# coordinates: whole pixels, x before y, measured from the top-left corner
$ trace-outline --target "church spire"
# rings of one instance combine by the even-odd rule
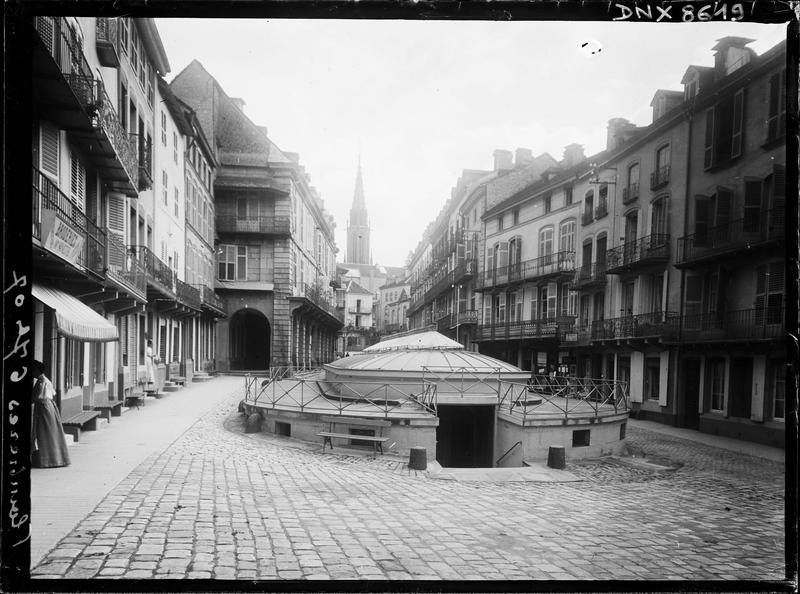
[[[348,225],[347,234],[347,261],[351,263],[371,264],[370,231],[364,193],[361,163],[361,156],[359,152],[357,173],[355,183],[355,187]]]

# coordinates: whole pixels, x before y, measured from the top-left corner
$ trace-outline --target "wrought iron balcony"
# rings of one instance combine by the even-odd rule
[[[226,233],[253,233],[269,235],[290,235],[291,231],[290,218],[283,216],[258,216],[238,217],[234,215],[222,215],[218,214],[216,220],[216,228],[217,232]]]
[[[77,268],[91,273],[100,279],[105,275],[106,241],[106,233],[87,218],[85,214],[58,188],[56,184],[34,166],[33,171],[33,228],[32,237],[40,241],[45,248],[73,264]]]
[[[559,341],[564,334],[574,327],[574,316],[559,316],[548,318],[511,322],[497,322],[493,324],[480,324],[475,338],[494,340],[499,339],[521,339],[525,338],[548,339]]]
[[[199,289],[180,280],[176,280],[176,293],[178,302],[195,309],[200,309],[201,305],[201,297]]]
[[[769,307],[767,308],[729,311],[724,313],[708,313],[692,315],[685,315],[679,320],[674,320],[673,337],[678,337],[678,324],[680,324],[680,342],[685,343],[703,343],[779,339],[785,337],[784,314],[784,307]]]
[[[122,238],[113,232],[106,230],[106,259],[107,263],[106,278],[120,288],[143,300],[146,299],[146,271],[133,252],[126,247]]]
[[[327,290],[321,286],[304,283],[298,289],[298,296],[306,298],[319,308],[340,320],[342,319],[342,315],[337,314],[335,300],[331,290]],[[362,311],[361,314],[372,313],[370,312]]]
[[[589,209],[582,213],[581,218],[581,224],[584,226],[591,224],[594,220],[593,210]]]
[[[152,162],[152,140],[148,138],[139,138],[135,141],[138,146],[138,160],[139,164],[138,168],[139,180],[138,185],[139,191],[144,191],[150,189],[153,185]]]
[[[206,285],[198,285],[201,293],[201,299],[202,305],[219,313],[225,313],[225,308],[223,300],[215,293],[213,289]]]
[[[592,322],[592,340],[609,340],[639,338],[668,339],[675,335],[678,313],[658,311],[644,314],[632,315],[612,319],[598,320]]]
[[[573,280],[572,285],[574,289],[586,288],[600,286],[606,284],[606,262],[602,261],[589,264],[585,264],[576,270]]]
[[[157,257],[150,249],[145,246],[137,245],[139,246],[131,246],[130,250],[135,255],[137,259],[143,266],[146,272],[148,284],[157,289],[166,296],[175,299],[177,290],[176,284],[177,278],[176,273],[166,264]]]
[[[631,271],[639,268],[655,264],[667,262],[669,258],[669,247],[670,239],[669,234],[655,234],[630,242],[626,242],[622,245],[608,250],[606,256],[606,270],[608,274],[618,274]]]
[[[574,270],[575,251],[563,251],[557,253],[545,255],[538,258],[510,265],[488,270],[477,277],[476,290],[486,289],[492,287],[501,287],[509,284],[560,276],[571,277]]]
[[[668,184],[670,180],[670,165],[666,165],[651,173],[650,182],[651,190],[655,190],[660,188]]]
[[[595,209],[595,217],[594,215],[595,221],[608,215],[608,210],[606,202],[600,202]]]
[[[138,156],[118,118],[113,102],[108,98],[101,80],[95,78],[78,42],[71,37],[69,25],[63,17],[35,17],[34,24],[46,56],[37,61],[37,86],[47,98],[46,115],[62,127],[73,130],[73,140],[100,171],[110,190],[123,192],[132,197],[138,196]],[[57,84],[57,78],[62,79],[61,85]]]
[[[587,320],[583,320],[579,326],[577,323],[571,327],[564,327],[561,331],[561,342],[565,344],[577,346],[587,346],[591,344],[591,326]]]
[[[463,325],[473,325],[478,323],[478,310],[466,310],[462,311],[455,315],[455,319],[452,323],[452,326]]]
[[[117,18],[97,17],[95,29],[96,39],[96,48],[99,61],[103,66],[117,68],[120,64],[118,53],[118,32],[119,22]]]
[[[639,195],[639,182],[633,182],[627,187],[623,189],[623,194],[622,198],[623,204],[628,204],[638,199]]]
[[[759,212],[758,216],[751,219],[738,219],[721,226],[713,227],[702,233],[695,233],[678,239],[678,252],[677,267],[687,267],[700,264],[723,257],[735,257],[767,247],[776,246],[785,240],[785,212],[782,208]]]

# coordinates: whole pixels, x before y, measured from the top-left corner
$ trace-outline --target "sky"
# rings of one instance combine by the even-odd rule
[[[567,144],[583,144],[587,156],[604,149],[608,119],[621,116],[640,126],[651,123],[650,103],[657,88],[682,90],[681,79],[689,64],[712,66],[714,41],[729,34],[756,39],[750,46],[759,55],[786,37],[786,26],[751,23],[648,23],[350,20],[155,19],[172,69],[167,81],[197,58],[230,96],[245,99],[244,111],[256,124],[266,126],[271,139],[282,150],[299,153],[300,160],[336,222],[337,261],[345,261],[346,231],[360,155],[367,208],[370,216],[373,263],[401,267],[420,240],[425,227],[439,213],[464,169],[492,170],[494,149],[530,148],[535,156],[547,152],[559,161]]]

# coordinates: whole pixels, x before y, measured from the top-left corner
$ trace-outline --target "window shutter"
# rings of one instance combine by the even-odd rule
[[[59,157],[60,135],[59,130],[54,126],[47,122],[41,122],[40,129],[40,145],[39,149],[40,161],[40,167],[43,173],[49,176],[58,184],[59,178]]]
[[[767,140],[772,140],[777,138],[779,133],[779,119],[780,102],[781,76],[779,72],[769,78],[768,101]]]
[[[508,266],[508,242],[506,241],[499,242],[498,257],[498,262],[497,264],[498,268],[503,268]]]
[[[744,123],[744,89],[740,89],[734,96],[732,129],[731,148],[731,158],[735,158],[742,155]]]
[[[731,218],[731,213],[733,197],[733,191],[726,188],[719,187],[717,190],[716,201],[716,209],[714,225],[716,229],[715,236],[715,240],[725,241],[729,240],[730,231],[729,226]]]
[[[762,181],[758,179],[745,179],[744,186],[743,225],[742,231],[745,233],[758,233],[760,225],[761,213]]]
[[[755,315],[754,317],[757,325],[763,324],[764,320],[764,312],[766,297],[766,281],[767,265],[756,266],[756,295],[754,303]]]
[[[715,108],[712,107],[706,111],[705,142],[704,140],[704,169],[710,168],[714,162],[714,152],[713,148],[714,142]]]
[[[534,321],[539,319],[538,294],[539,289],[534,286],[531,297],[530,314],[530,319]]]
[[[547,319],[555,319],[556,315],[557,299],[557,284],[552,282],[547,284]]]
[[[466,247],[464,243],[457,243],[456,246],[456,254],[457,264],[460,264],[464,262],[466,253]]]
[[[698,275],[690,275],[686,277],[685,301],[686,309],[686,315],[684,327],[688,329],[695,329],[700,327],[700,321],[699,317],[702,310],[702,292],[703,286],[702,277]]]
[[[80,160],[75,152],[71,152],[70,158],[71,162],[71,174],[70,197],[73,202],[81,212],[85,212],[86,176],[86,171]]]
[[[40,16],[42,17],[36,17],[36,25],[39,35],[48,51],[52,55],[54,55],[54,51],[56,35],[55,34],[56,29],[55,20],[53,17]]]
[[[785,199],[786,195],[785,178],[785,167],[776,164],[773,168],[772,201],[773,218],[783,223],[783,219],[785,212]]]
[[[707,245],[708,236],[709,214],[709,200],[707,196],[695,195],[695,238],[694,242],[696,246],[703,246]]]

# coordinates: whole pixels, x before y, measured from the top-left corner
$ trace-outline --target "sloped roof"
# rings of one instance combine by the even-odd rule
[[[370,352],[377,352],[389,350],[406,349],[428,349],[432,348],[454,350],[463,350],[463,345],[435,331],[429,331],[385,340],[377,343],[366,348],[364,350]]]
[[[356,281],[350,280],[347,286],[346,292],[350,294],[361,294],[372,295],[372,293],[360,285]]]

